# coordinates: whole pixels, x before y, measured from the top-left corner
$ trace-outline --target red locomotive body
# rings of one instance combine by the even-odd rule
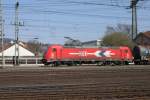
[[[60,45],[53,45],[47,48],[49,49],[45,53],[44,57],[42,61],[45,65],[52,64],[56,65],[65,64],[69,65],[84,64],[116,64],[120,64],[124,63],[126,64],[130,62],[132,62],[133,59],[131,51],[128,47],[109,47],[91,48],[73,47],[64,47]]]

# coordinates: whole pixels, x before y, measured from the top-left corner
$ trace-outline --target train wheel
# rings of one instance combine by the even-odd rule
[[[111,67],[112,66],[113,66],[117,65],[113,62],[110,62]]]
[[[67,66],[73,66],[73,64],[72,63],[68,63]]]
[[[135,66],[136,65],[140,65],[140,62],[138,61],[134,61]]]
[[[144,65],[147,65],[148,63],[149,62],[145,60],[144,63]]]
[[[73,62],[73,65],[76,66],[77,66],[77,62]]]
[[[129,62],[127,61],[125,61],[125,65],[129,65]]]
[[[56,67],[60,65],[60,63],[56,61],[52,63],[52,67]]]
[[[103,62],[97,62],[97,66],[103,66]]]
[[[44,66],[48,66],[50,64],[48,63],[44,63]]]
[[[79,61],[78,65],[79,64],[80,67],[82,65],[82,61]]]
[[[114,61],[113,63],[116,65],[121,65],[121,62],[119,61]]]

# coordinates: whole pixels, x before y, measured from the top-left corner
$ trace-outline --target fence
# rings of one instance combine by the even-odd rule
[[[19,60],[19,65],[23,64],[27,65],[32,64],[39,65],[37,64],[42,64],[41,59],[43,58],[41,57],[20,57]],[[14,61],[13,57],[5,57],[4,60],[4,65],[14,65]],[[0,63],[2,66],[2,58],[0,58]]]

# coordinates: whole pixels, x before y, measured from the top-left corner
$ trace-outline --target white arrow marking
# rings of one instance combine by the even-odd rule
[[[101,57],[100,52],[101,54],[101,51],[97,51],[93,54],[96,55],[94,56]]]
[[[112,53],[110,52],[112,51],[108,51],[104,52],[104,55],[107,57],[111,57],[111,56],[116,54]]]

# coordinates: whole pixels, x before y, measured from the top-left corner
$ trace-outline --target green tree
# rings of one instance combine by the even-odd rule
[[[130,38],[129,38],[127,34],[123,34],[118,32],[113,32],[115,33],[108,34],[104,36],[102,40],[103,40],[103,44],[107,46],[127,46],[131,48],[133,48],[134,44]]]

